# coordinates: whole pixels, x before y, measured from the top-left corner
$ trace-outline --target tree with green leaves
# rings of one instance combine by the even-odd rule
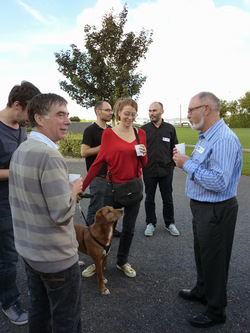
[[[240,113],[244,113],[250,115],[250,91],[249,91],[245,93],[245,96],[239,99]]]
[[[235,100],[233,101],[220,100],[221,105],[220,112],[220,117],[225,118],[231,115],[234,115],[238,113],[239,112],[238,110],[239,108],[238,101]]]
[[[235,128],[243,128],[250,127],[250,92],[246,92],[244,97],[240,98],[239,100],[229,101],[221,100],[221,105],[220,116],[228,123],[230,127]]]
[[[63,51],[62,49],[60,53],[55,53],[56,61],[60,67],[58,69],[67,79],[59,82],[61,89],[68,93],[71,98],[84,107],[93,107],[98,100],[107,100],[113,107],[117,99],[122,97],[129,96],[137,100],[141,88],[146,80],[146,77],[136,71],[141,59],[146,57],[146,53],[152,41],[153,30],[148,31],[143,28],[137,36],[134,32],[125,33],[124,28],[127,21],[128,10],[126,3],[122,11],[118,16],[114,14],[113,9],[108,13],[103,16],[101,29],[99,30],[94,26],[87,25],[84,27],[86,52],[81,52],[75,44],[70,45],[72,50]]]
[[[250,91],[249,91],[245,93],[245,96],[239,99],[239,113],[238,117],[240,122],[240,126],[238,127],[245,127],[243,128],[250,127]]]

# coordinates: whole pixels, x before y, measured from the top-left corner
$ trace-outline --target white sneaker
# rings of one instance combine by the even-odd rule
[[[85,265],[85,262],[80,260],[79,259],[78,264],[80,267]]]
[[[117,265],[117,268],[122,271],[123,271],[125,275],[131,278],[134,278],[136,276],[136,272],[131,266],[129,263],[127,263],[121,266]]]
[[[2,310],[3,312],[13,324],[18,325],[24,325],[28,323],[28,314],[26,310],[22,309],[19,302],[17,301],[14,305],[5,310],[3,308]]]
[[[83,269],[82,276],[85,277],[89,277],[93,276],[96,272],[96,268],[95,264],[93,264],[89,265],[84,271]]]
[[[175,226],[174,224],[171,224],[167,227],[166,228],[171,234],[171,235],[175,236],[179,236],[180,234],[178,230]]]
[[[155,228],[152,223],[149,223],[146,228],[144,234],[144,235],[149,237],[152,236],[155,230]]]

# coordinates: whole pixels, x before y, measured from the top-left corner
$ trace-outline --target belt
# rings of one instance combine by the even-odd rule
[[[229,202],[231,200],[237,199],[235,198],[237,197],[233,197],[228,199],[227,199],[223,201],[210,202],[206,201],[199,201],[194,199],[190,199],[191,202],[194,202],[202,204],[219,204]]]

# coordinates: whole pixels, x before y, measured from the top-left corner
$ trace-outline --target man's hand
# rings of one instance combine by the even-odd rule
[[[75,201],[76,202],[81,199],[78,194],[81,193],[82,193],[82,187],[83,179],[84,178],[80,177],[75,180],[71,182],[69,182],[72,192],[72,195]]]
[[[188,160],[189,160],[189,157],[183,154],[180,154],[178,150],[176,149],[178,148],[174,148],[173,151],[173,159],[177,167],[182,168],[183,168],[184,163]]]

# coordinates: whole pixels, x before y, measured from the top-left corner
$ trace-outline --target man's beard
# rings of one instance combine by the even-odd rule
[[[190,123],[191,128],[194,130],[201,130],[202,126],[203,128],[204,122],[204,117],[202,114],[202,117],[199,123],[193,124]]]

